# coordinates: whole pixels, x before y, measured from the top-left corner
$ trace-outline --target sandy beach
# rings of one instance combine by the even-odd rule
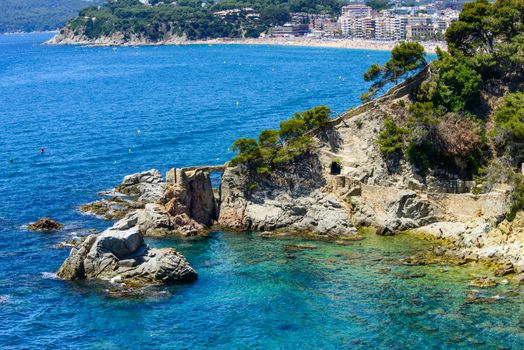
[[[288,38],[269,38],[235,39],[219,39],[192,41],[183,44],[227,44],[250,45],[272,45],[293,46],[316,47],[341,48],[350,49],[376,50],[390,51],[398,41],[381,41],[358,39],[350,39],[346,38],[342,39],[294,37]],[[425,48],[427,52],[434,53],[437,47],[447,49],[445,42],[420,42]]]
[[[149,46],[172,45],[219,45],[223,44],[236,45],[268,45],[291,46],[337,48],[350,49],[373,50],[390,51],[399,41],[383,41],[362,39],[342,38],[289,37],[234,38],[222,38],[202,40],[189,40],[184,37],[174,36],[170,36],[160,41],[152,42],[142,37],[135,36],[127,37],[122,33],[114,33],[110,36],[103,36],[95,39],[91,39],[84,36],[78,35],[71,31],[65,31],[58,34],[45,43],[49,45],[75,45],[98,46]],[[446,42],[425,41],[421,43],[428,53],[434,53],[437,47],[447,50]]]

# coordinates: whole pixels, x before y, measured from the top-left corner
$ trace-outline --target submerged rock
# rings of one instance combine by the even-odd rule
[[[488,288],[497,286],[497,282],[493,279],[487,276],[481,276],[474,279],[470,282],[470,286],[481,288]]]
[[[512,280],[518,284],[523,284],[524,282],[524,273],[520,273],[520,274],[515,275]]]
[[[88,236],[80,246],[72,249],[70,255],[57,272],[58,277],[69,280],[90,279],[101,279],[110,280],[116,278],[129,285],[177,283],[191,282],[197,278],[197,273],[188,263],[184,257],[173,248],[152,249],[144,243],[143,236],[136,226],[125,229],[113,227],[105,231],[98,236],[94,235]]]
[[[102,217],[107,220],[117,220],[121,219],[130,211],[144,206],[140,204],[132,201],[125,200],[120,197],[113,196],[109,198],[95,201],[91,203],[85,204],[80,207],[81,212],[93,214]]]
[[[305,244],[289,244],[284,246],[284,251],[289,251],[291,252],[293,251],[310,250],[319,248],[315,245]]]
[[[63,229],[64,226],[58,222],[50,218],[46,217],[42,218],[41,218],[35,222],[28,225],[28,229],[30,230],[37,231],[55,231]]]

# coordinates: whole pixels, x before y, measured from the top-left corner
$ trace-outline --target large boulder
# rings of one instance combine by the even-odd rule
[[[155,203],[159,201],[162,195],[165,185],[161,173],[155,169],[150,170],[125,176],[121,184],[116,187],[116,191],[125,194],[137,197],[137,200],[142,203]]]
[[[378,187],[370,191],[366,191],[362,197],[358,196],[351,197],[353,209],[352,215],[353,221],[357,226],[371,226],[376,228],[378,234],[385,235],[390,235],[400,231],[412,229],[429,224],[436,221],[439,214],[439,209],[429,201],[420,197],[417,193],[411,190],[400,189],[393,187],[387,189],[387,193],[383,193],[386,189]]]
[[[125,284],[132,285],[178,283],[191,282],[197,278],[197,273],[188,263],[184,257],[173,248],[152,249],[144,243],[143,237],[137,226],[127,227],[130,226],[129,220],[124,223],[120,222],[98,236],[94,235],[89,236],[79,247],[72,249],[70,255],[58,270],[57,275],[62,278],[70,280],[89,279],[121,280]]]

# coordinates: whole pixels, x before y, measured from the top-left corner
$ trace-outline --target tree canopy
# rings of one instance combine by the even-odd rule
[[[406,117],[400,116],[391,116],[385,119],[377,140],[380,150],[384,157],[404,154],[421,176],[428,173],[429,168],[443,168],[450,173],[470,177],[489,167],[494,159],[502,160],[509,172],[517,172],[524,159],[524,62],[524,0],[498,0],[493,3],[483,0],[465,4],[458,20],[450,26],[446,33],[449,52],[437,49],[437,58],[429,64],[424,80],[412,94]],[[365,74],[363,79],[373,82],[369,92],[362,97],[369,99],[384,87],[406,77],[409,73],[418,71],[426,65],[422,48],[417,43],[400,43],[392,52],[390,60],[383,66],[374,63]],[[516,196],[515,203],[524,203],[524,195]],[[524,179],[519,186],[516,181],[514,188],[523,188]]]
[[[125,37],[140,36],[150,41],[155,42],[163,40],[167,36],[184,36],[191,40],[221,38],[258,37],[262,33],[267,31],[270,26],[283,24],[291,19],[290,12],[325,13],[331,14],[338,13],[343,3],[339,0],[227,0],[216,2],[204,2],[193,0],[150,0],[151,6],[144,5],[137,0],[109,0],[106,4],[100,7],[92,7],[82,10],[77,17],[68,22],[68,26],[77,34],[81,34],[93,39],[118,33],[122,33]],[[239,10],[224,14],[219,12],[233,9]],[[253,11],[257,12],[260,16],[253,16]]]
[[[281,122],[279,130],[264,130],[259,134],[258,141],[254,139],[238,139],[233,145],[233,150],[237,152],[237,156],[233,158],[229,164],[233,166],[242,164],[254,169],[260,174],[268,174],[278,165],[287,163],[307,152],[312,143],[312,138],[308,136],[308,132],[325,127],[330,120],[331,110],[325,106],[319,106],[303,112],[297,112],[291,119]]]
[[[386,0],[368,0],[364,3],[368,6],[377,11],[379,11],[390,8],[392,6],[390,1]]]
[[[397,83],[409,73],[418,71],[426,66],[425,51],[424,47],[420,44],[416,42],[410,42],[402,41],[395,45],[391,53],[391,57],[383,67],[374,63],[364,75],[364,80],[373,82],[368,92],[361,97],[365,102],[373,97],[386,85],[392,83]]]
[[[69,19],[77,14],[79,10],[87,6],[102,3],[102,0],[0,0],[1,13],[0,18],[0,33],[5,32],[15,32],[22,31],[26,32],[55,30],[64,25]]]

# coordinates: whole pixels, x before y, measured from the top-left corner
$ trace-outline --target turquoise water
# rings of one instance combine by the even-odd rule
[[[294,112],[325,103],[338,113],[358,103],[358,96],[366,89],[360,76],[371,62],[384,63],[389,53],[373,51],[249,46],[215,46],[118,48],[45,47],[39,45],[48,35],[0,36],[0,318],[0,348],[56,348],[275,349],[314,348],[337,349],[524,349],[524,309],[522,290],[509,284],[481,292],[486,297],[500,295],[493,303],[465,303],[472,274],[484,273],[476,267],[404,267],[397,260],[430,246],[407,236],[389,237],[371,236],[347,246],[311,241],[318,249],[294,251],[285,246],[301,240],[267,240],[252,234],[218,232],[198,240],[149,240],[154,246],[176,246],[199,272],[199,280],[192,285],[152,288],[139,295],[118,298],[106,284],[70,283],[52,277],[69,252],[53,246],[85,228],[103,229],[112,224],[78,212],[79,205],[97,198],[97,192],[114,186],[126,174],[151,168],[166,170],[174,166],[222,163],[233,155],[227,148],[239,136],[255,136],[261,129],[275,127]],[[24,225],[42,216],[52,216],[67,225],[64,232],[41,234],[25,231]]]

